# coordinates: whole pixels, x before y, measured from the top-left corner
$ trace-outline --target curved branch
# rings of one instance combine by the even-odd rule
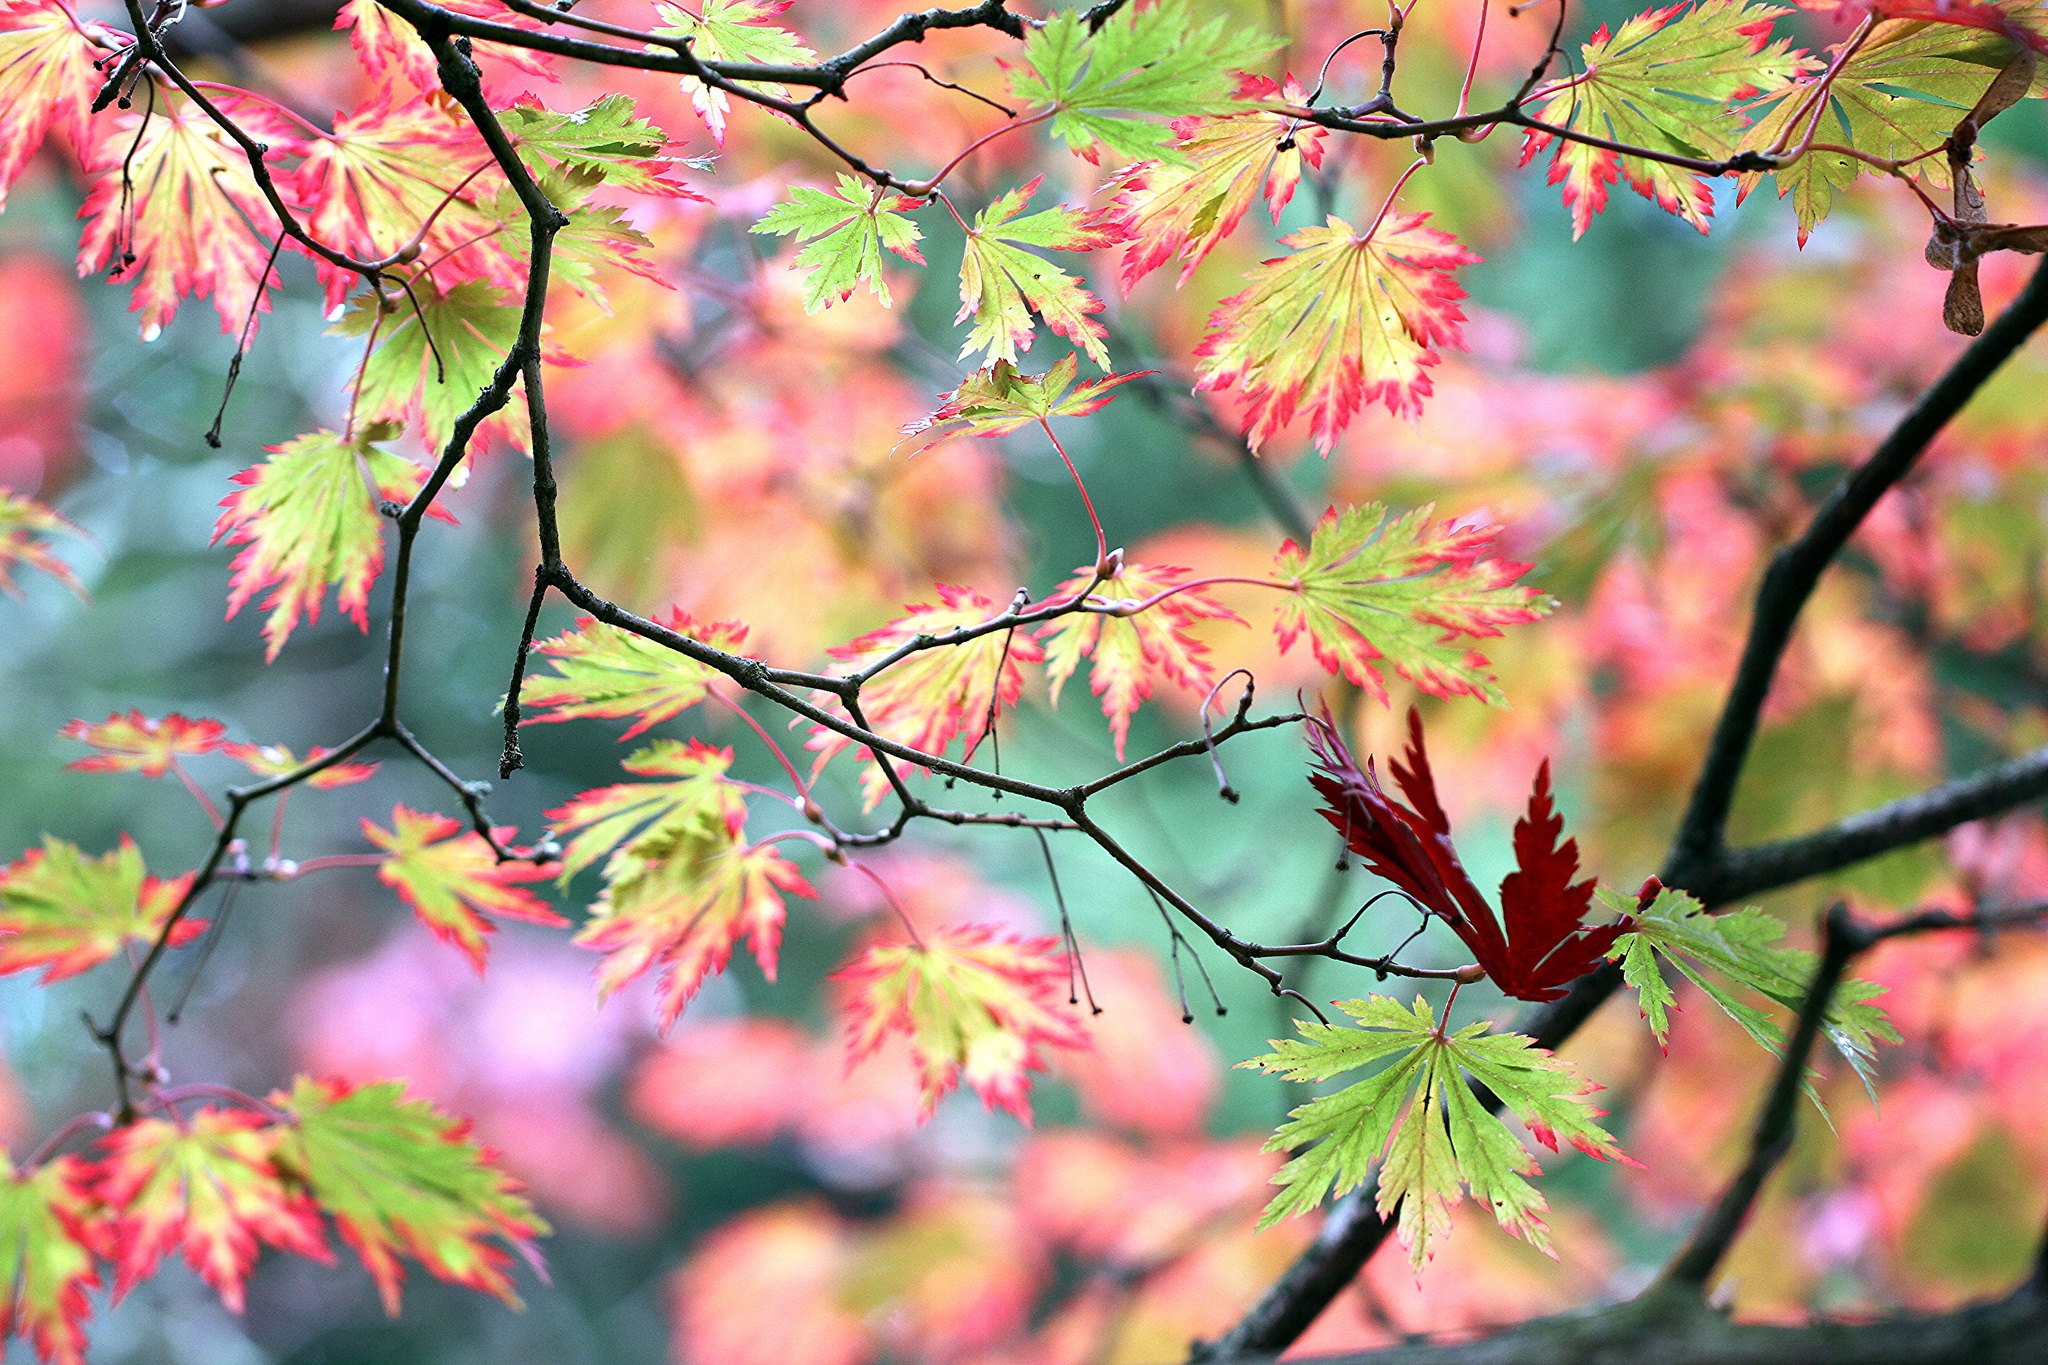
[[[2011,354],[2048,319],[2048,264],[2044,264],[2013,303],[1917,401],[1864,465],[1842,481],[1799,539],[1778,554],[1761,587],[1748,641],[1684,819],[1666,858],[1665,883],[1698,894],[1711,905],[1731,894],[1755,894],[1928,838],[1960,823],[1998,813],[2041,794],[2030,765],[2048,761],[2037,754],[1870,812],[1803,839],[1728,854],[1720,845],[1737,778],[1754,735],[1763,703],[1798,617],[1823,571],[1885,491],[1906,474],[1930,442]],[[1300,1337],[1382,1245],[1390,1228],[1372,1208],[1373,1191],[1362,1188],[1335,1204],[1321,1234],[1231,1331],[1193,1358],[1210,1361],[1284,1350]],[[1611,962],[1575,982],[1566,996],[1530,1012],[1519,1028],[1549,1049],[1563,1043],[1622,984],[1619,968]],[[1734,870],[1725,886],[1715,880],[1723,860]],[[1533,1358],[1503,1354],[1502,1363]]]
[[[1864,464],[1839,484],[1801,536],[1776,554],[1760,587],[1748,640],[1667,863],[1666,882],[1686,884],[1680,874],[1705,866],[1719,852],[1737,781],[1754,738],[1761,711],[1799,615],[1822,574],[1884,493],[1904,478],[1934,438],[1991,376],[2048,318],[2048,264],[2037,269],[2020,295],[1915,403]]]

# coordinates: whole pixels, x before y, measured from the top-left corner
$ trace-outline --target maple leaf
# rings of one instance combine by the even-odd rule
[[[812,314],[850,297],[857,285],[864,282],[884,307],[892,306],[892,297],[881,271],[883,249],[921,266],[926,260],[916,246],[922,235],[917,224],[900,211],[917,206],[917,200],[878,193],[855,176],[841,173],[834,193],[802,185],[791,188],[789,201],[777,205],[750,228],[753,233],[792,236],[802,245],[792,264],[807,272],[804,297],[806,311]]]
[[[500,123],[517,148],[539,164],[533,168],[577,175],[630,193],[701,200],[701,196],[666,178],[673,164],[661,156],[669,141],[666,133],[652,122],[635,116],[636,102],[630,95],[610,94],[577,111],[555,112],[525,100],[497,113]]]
[[[101,1283],[87,1227],[92,1214],[86,1165],[68,1154],[24,1171],[0,1154],[0,1284],[6,1287],[0,1302],[0,1333],[20,1334],[47,1365],[84,1365],[86,1340],[83,1325],[91,1310],[90,1293]]]
[[[90,723],[78,718],[68,722],[57,731],[61,737],[80,741],[101,752],[69,762],[66,769],[84,772],[130,772],[154,779],[171,771],[180,756],[199,756],[221,748],[226,732],[221,722],[209,719],[189,719],[175,712],[159,720],[146,717],[138,709],[124,715],[112,714],[104,722]]]
[[[637,829],[680,828],[703,823],[722,828],[736,827],[745,817],[743,788],[726,777],[734,756],[729,748],[717,748],[694,739],[686,742],[658,740],[623,761],[622,768],[642,776],[675,778],[667,782],[617,784],[583,792],[565,806],[546,813],[553,827],[560,832],[578,831],[564,850],[559,881],[565,885],[574,874],[626,843]]]
[[[1062,687],[1084,657],[1091,659],[1090,688],[1102,701],[1119,762],[1123,761],[1130,718],[1153,692],[1156,677],[1202,692],[1214,683],[1206,647],[1186,632],[1200,619],[1243,622],[1235,613],[1208,598],[1206,589],[1195,587],[1172,595],[1131,616],[1082,611],[1056,618],[1038,632],[1044,644],[1051,699],[1056,707]],[[1185,583],[1188,570],[1174,566],[1143,566],[1121,563],[1117,572],[1094,586],[1089,598],[1112,602],[1141,602]],[[1095,566],[1086,566],[1054,591],[1055,598],[1087,592],[1095,580]]]
[[[1976,59],[1996,44],[1948,26],[1892,21],[1877,25],[1828,81],[1824,108],[1812,107],[1818,79],[1810,76],[1770,92],[1768,109],[1744,133],[1740,147],[1764,152],[1784,139],[1788,148],[1800,145],[1810,127],[1816,141],[1840,144],[1885,161],[1905,161],[1944,143],[1965,111],[1982,96],[1997,73]],[[1813,149],[1772,173],[1780,198],[1791,196],[1798,219],[1800,244],[1831,209],[1834,195],[1876,168],[1858,158],[1822,149]],[[1950,180],[1946,157],[1933,156],[1917,162],[1917,170],[1933,184],[1945,188]],[[1762,176],[1754,173],[1742,177],[1738,203]]]
[[[1611,34],[1603,24],[1581,48],[1583,74],[1557,87],[1537,112],[1541,121],[1650,150],[1710,161],[1735,152],[1743,120],[1728,104],[1741,95],[1774,88],[1810,68],[1812,62],[1783,39],[1770,41],[1774,21],[1787,9],[1737,0],[1702,0],[1689,7],[1682,2],[1636,15]],[[1532,129],[1523,142],[1523,165],[1557,141],[1548,183],[1564,183],[1563,200],[1572,210],[1575,239],[1606,204],[1607,187],[1623,174],[1640,193],[1706,233],[1713,210],[1713,194],[1703,177],[1687,169],[1561,139]]]
[[[516,269],[502,232],[503,220],[478,209],[473,174],[492,163],[490,153],[473,126],[440,103],[420,97],[396,104],[381,94],[353,112],[336,118],[332,136],[313,140],[291,178],[292,196],[305,207],[306,228],[323,244],[361,260],[383,260],[416,243],[422,259],[445,261],[449,269],[465,278],[514,279]],[[340,308],[359,276],[316,257],[329,311]]]
[[[45,835],[43,848],[28,850],[20,861],[0,868],[0,974],[42,967],[44,984],[79,974],[115,956],[124,946],[153,944],[191,886],[191,873],[164,881],[148,874],[138,846],[124,833],[117,848],[94,860],[66,841]],[[173,947],[187,942],[205,929],[205,922],[188,917],[178,921],[168,940]]]
[[[1482,657],[1466,641],[1499,635],[1505,627],[1539,620],[1552,605],[1538,590],[1516,583],[1530,565],[1486,556],[1500,527],[1431,522],[1432,504],[1393,517],[1378,503],[1325,511],[1305,551],[1289,539],[1276,555],[1276,577],[1290,586],[1274,623],[1283,651],[1305,632],[1318,663],[1385,701],[1380,665],[1385,663],[1429,694],[1444,697],[1468,695],[1497,704],[1506,702]]]
[[[490,914],[550,927],[565,927],[569,922],[517,883],[542,879],[550,874],[543,866],[523,861],[499,862],[488,843],[454,819],[440,814],[415,812],[400,804],[392,808],[393,829],[387,831],[365,817],[361,828],[366,839],[389,855],[377,866],[378,879],[393,887],[437,938],[462,950],[481,975],[487,962],[487,935],[495,930]],[[512,834],[510,827],[493,832],[503,841]]]
[[[1236,82],[1233,74],[1256,64],[1281,45],[1276,39],[1225,15],[1197,23],[1185,0],[1164,0],[1150,7],[1127,6],[1092,30],[1080,11],[1062,11],[1026,34],[1023,61],[1010,69],[1010,89],[1022,102],[1055,110],[1050,130],[1093,163],[1103,148],[1126,156],[1178,159],[1169,127],[1146,116],[1185,116],[1229,113]]]
[[[1175,120],[1173,148],[1181,163],[1138,162],[1112,179],[1119,231],[1131,244],[1122,257],[1119,280],[1126,296],[1144,275],[1173,259],[1182,263],[1178,284],[1185,284],[1201,261],[1235,229],[1261,189],[1276,224],[1299,184],[1304,163],[1318,168],[1322,165],[1324,129],[1279,112],[1252,108],[1213,117],[1194,117]],[[1290,80],[1284,90],[1268,78],[1253,76],[1242,81],[1236,97],[1245,104],[1281,96],[1290,105],[1305,105],[1307,95]]]
[[[920,1073],[926,1117],[939,1099],[964,1079],[988,1107],[1006,1109],[1025,1123],[1030,1123],[1030,1071],[1044,1068],[1040,1047],[1087,1047],[1087,1034],[1064,1005],[1069,988],[1068,961],[1057,939],[1017,937],[988,925],[946,925],[913,943],[870,947],[832,975],[848,985],[849,1067],[873,1055],[893,1032],[907,1035]]]
[[[353,48],[374,85],[383,89],[404,83],[423,93],[440,89],[437,58],[412,25],[372,0],[343,0],[333,27],[349,30]],[[519,47],[479,40],[475,44],[476,54],[505,64],[526,75],[551,79],[551,59],[547,54]],[[535,29],[539,22],[490,0],[446,0],[443,8],[496,23]],[[482,63],[489,89],[491,64]]]
[[[1390,212],[1364,237],[1333,214],[1325,227],[1306,228],[1280,240],[1297,251],[1248,271],[1249,287],[1219,304],[1196,351],[1200,390],[1240,387],[1245,398],[1244,432],[1255,451],[1303,410],[1310,417],[1313,440],[1326,455],[1363,402],[1382,401],[1395,415],[1414,415],[1432,389],[1426,370],[1439,362],[1438,346],[1462,347],[1463,290],[1450,279],[1452,270],[1481,260],[1450,235],[1425,226],[1428,215]]]
[[[634,722],[620,737],[621,743],[703,701],[723,675],[702,663],[631,632],[583,616],[564,634],[535,644],[535,653],[547,656],[557,676],[531,675],[524,680],[520,698],[524,707],[553,708],[551,713],[522,714],[524,723],[545,723],[587,718],[634,718]],[[737,653],[745,643],[747,628],[738,622],[712,622],[701,626],[686,612],[677,607],[655,623],[720,650]]]
[[[1775,1019],[1728,988],[1725,981],[1796,1013],[1801,1008],[1819,964],[1815,954],[1779,945],[1785,925],[1758,907],[1712,916],[1695,898],[1675,888],[1659,887],[1648,904],[1634,904],[1603,888],[1601,900],[1629,914],[1628,931],[1612,944],[1606,955],[1620,962],[1625,984],[1637,991],[1640,1009],[1661,1046],[1665,1044],[1675,996],[1657,966],[1659,959],[1670,963],[1761,1045],[1780,1054],[1785,1038]],[[1868,1085],[1874,1083],[1872,1061],[1877,1043],[1901,1041],[1882,1007],[1872,1003],[1885,989],[1861,978],[1846,977],[1839,983],[1821,1027],[1831,1042]]]
[[[273,1092],[268,1102],[286,1114],[273,1160],[335,1221],[344,1240],[355,1249],[377,1285],[387,1314],[397,1315],[404,1270],[399,1257],[412,1256],[438,1278],[492,1295],[515,1308],[520,1303],[507,1274],[507,1247],[539,1267],[532,1239],[549,1230],[512,1179],[495,1167],[493,1155],[468,1138],[467,1125],[422,1100],[407,1100],[402,1082],[386,1081],[355,1087],[344,1082],[299,1077],[290,1092]]]
[[[1078,355],[1071,351],[1042,376],[1021,374],[1010,361],[998,361],[966,378],[931,414],[902,428],[906,438],[916,438],[917,449],[955,433],[994,438],[1057,416],[1085,416],[1101,409],[1114,397],[1114,388],[1157,372],[1143,371],[1112,375],[1074,385],[1078,369]]]
[[[234,558],[227,614],[230,619],[260,590],[273,588],[263,606],[270,614],[263,627],[267,660],[274,660],[301,617],[317,623],[328,587],[337,587],[337,608],[367,632],[367,594],[383,563],[382,521],[375,498],[402,503],[410,499],[424,482],[426,471],[377,444],[396,433],[382,423],[361,427],[353,439],[321,429],[270,449],[270,459],[233,476],[240,489],[223,500],[214,540],[246,547]]]
[[[657,3],[656,10],[665,25],[654,30],[660,36],[690,39],[690,52],[701,61],[791,65],[811,62],[817,54],[796,34],[765,22],[788,9],[793,0],[701,0],[696,14],[673,4]],[[680,84],[718,146],[723,147],[730,106],[727,92],[707,85],[695,76],[684,76]],[[770,82],[748,82],[771,95],[783,95],[784,87]]]
[[[599,279],[606,270],[624,270],[667,288],[674,288],[646,253],[654,248],[653,241],[628,222],[624,210],[614,206],[584,202],[591,189],[602,182],[595,171],[583,170],[567,172],[545,169],[534,175],[544,197],[564,215],[568,224],[557,231],[551,255],[549,281],[576,290],[609,312],[609,305]],[[525,213],[515,191],[507,184],[486,208],[490,215],[506,222],[517,222]],[[523,280],[530,255],[530,238],[521,233],[508,247]]]
[[[260,777],[276,777],[295,771],[305,763],[319,760],[330,751],[323,746],[313,746],[302,761],[290,749],[282,744],[261,745],[234,742],[221,745],[221,752],[239,762]],[[329,789],[359,783],[374,775],[380,765],[376,763],[343,762],[328,766],[304,781],[304,785],[316,789]]]
[[[1110,367],[1104,328],[1091,318],[1104,304],[1072,277],[1022,246],[1078,252],[1112,244],[1118,239],[1112,219],[1105,212],[1083,213],[1063,205],[1021,218],[1016,217],[1043,181],[1041,176],[998,197],[977,215],[967,234],[961,267],[961,305],[955,324],[972,317],[975,321],[960,356],[981,352],[990,360],[1016,363],[1019,351],[1029,349],[1035,335],[1030,315],[1035,311],[1050,329],[1084,351],[1106,372]]]
[[[1299,1151],[1272,1179],[1281,1188],[1261,1217],[1262,1228],[1290,1214],[1312,1211],[1332,1190],[1340,1195],[1360,1186],[1380,1164],[1376,1206],[1384,1217],[1399,1216],[1398,1232],[1418,1271],[1448,1227],[1461,1187],[1493,1211],[1502,1228],[1548,1254],[1547,1202],[1526,1177],[1540,1173],[1535,1158],[1499,1117],[1486,1111],[1463,1078],[1466,1072],[1486,1087],[1547,1146],[1555,1150],[1559,1137],[1598,1160],[1628,1159],[1596,1119],[1602,1113],[1584,1098],[1596,1088],[1565,1062],[1520,1034],[1492,1034],[1486,1020],[1449,1032],[1419,995],[1411,1010],[1384,996],[1338,1003],[1362,1028],[1297,1021],[1300,1039],[1269,1040],[1274,1052],[1239,1064],[1310,1084],[1380,1061],[1388,1064],[1368,1078],[1297,1108],[1266,1144],[1266,1151]]]
[[[863,711],[872,729],[927,753],[942,754],[955,737],[968,735],[965,758],[970,756],[1006,706],[1014,705],[1022,689],[1022,665],[1041,661],[1044,652],[1028,634],[997,630],[959,644],[913,652],[868,682],[861,691]],[[908,615],[829,653],[857,669],[924,635],[944,638],[949,632],[983,623],[999,614],[994,604],[969,588],[938,585],[939,603],[911,605]],[[853,741],[819,726],[806,746],[818,752],[816,770]],[[876,767],[863,775],[862,784],[870,809],[888,789],[885,775]]]
[[[72,570],[52,553],[45,539],[58,533],[81,536],[85,534],[57,513],[26,496],[0,489],[0,590],[18,598],[22,594],[11,573],[17,563],[41,570],[81,597],[86,597],[85,589]],[[4,205],[4,185],[0,185],[0,205]]]
[[[1420,907],[1446,921],[1473,952],[1485,974],[1504,993],[1524,1000],[1547,1001],[1562,997],[1570,983],[1595,968],[1619,937],[1633,927],[1629,919],[1602,926],[1584,925],[1595,887],[1592,880],[1573,882],[1578,868],[1576,841],[1557,842],[1563,827],[1551,801],[1547,760],[1539,769],[1526,815],[1515,826],[1516,868],[1501,883],[1501,917],[1497,919],[1461,864],[1434,784],[1418,712],[1410,709],[1406,762],[1394,761],[1391,771],[1413,809],[1389,798],[1370,764],[1361,769],[1331,723],[1311,720],[1307,738],[1321,770],[1309,779],[1326,803],[1321,812],[1372,871],[1408,894]]]
[[[325,1262],[332,1261],[317,1210],[303,1192],[285,1185],[270,1161],[282,1133],[254,1113],[204,1108],[177,1123],[157,1118],[137,1120],[107,1136],[93,1192],[113,1223],[107,1240],[116,1268],[115,1298],[119,1299],[154,1272],[165,1254],[175,1247],[236,1314],[244,1310],[244,1285],[263,1243]]]
[[[773,982],[785,909],[783,891],[811,897],[815,893],[800,873],[771,844],[746,845],[737,822],[701,819],[662,821],[620,849],[606,868],[607,887],[573,942],[606,955],[598,969],[601,999],[652,969],[660,972],[657,1018],[662,1031],[670,1027],[707,976],[725,969],[737,942],[743,937],[765,976]]]
[[[54,127],[76,140],[87,125],[92,100],[104,78],[93,64],[113,42],[102,26],[82,22],[57,0],[12,0],[0,8],[0,105],[9,115],[0,125],[0,210],[5,208],[7,192]]]
[[[1960,26],[2002,36],[2014,44],[2048,54],[2048,18],[2034,0],[1800,0],[1803,8],[1836,11],[1845,25],[1865,18]],[[2003,66],[2011,52],[2009,48],[1987,63],[1994,67]]]
[[[330,333],[375,339],[354,387],[357,422],[399,422],[412,428],[426,447],[439,454],[445,448],[456,422],[491,383],[517,337],[522,309],[493,284],[479,279],[465,280],[444,291],[428,279],[415,279],[410,290],[400,293],[388,313],[373,290],[357,295]],[[498,436],[525,450],[528,437],[524,403],[514,401],[487,418],[476,429],[477,444]]]
[[[143,339],[155,339],[187,295],[211,296],[225,332],[238,333],[267,305],[272,249],[280,231],[276,217],[255,182],[244,153],[198,108],[158,95],[153,113],[105,116],[93,123],[100,135],[83,150],[84,169],[94,178],[78,216],[89,221],[79,241],[78,268],[81,277],[107,267],[110,278],[133,280],[130,309],[140,314]],[[237,120],[279,154],[295,149],[297,141],[288,128],[253,102],[237,110]]]

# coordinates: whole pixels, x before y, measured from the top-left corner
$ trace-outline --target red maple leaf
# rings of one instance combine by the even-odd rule
[[[1449,822],[1437,797],[1418,712],[1410,708],[1407,760],[1389,762],[1394,778],[1413,808],[1387,795],[1370,760],[1361,769],[1329,720],[1310,720],[1307,739],[1321,769],[1309,779],[1327,803],[1321,811],[1371,871],[1397,886],[1427,912],[1442,918],[1471,949],[1488,978],[1508,996],[1533,1001],[1557,1000],[1573,980],[1597,967],[1617,938],[1633,926],[1627,919],[1603,926],[1585,926],[1595,880],[1572,881],[1579,868],[1576,840],[1558,841],[1564,825],[1551,800],[1547,759],[1537,772],[1527,814],[1515,825],[1516,870],[1503,878],[1499,919],[1467,874],[1451,841]]]

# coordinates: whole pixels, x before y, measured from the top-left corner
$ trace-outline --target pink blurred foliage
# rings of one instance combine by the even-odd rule
[[[75,425],[84,393],[82,363],[87,324],[75,277],[59,261],[39,251],[17,250],[0,256],[0,335],[8,339],[7,363],[0,367],[0,488],[49,496],[77,448]]]

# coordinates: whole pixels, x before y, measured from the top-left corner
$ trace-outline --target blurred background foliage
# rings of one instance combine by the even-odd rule
[[[1100,855],[1058,843],[1057,868],[1108,1022],[1147,1050],[1122,1077],[1063,1070],[1038,1088],[1036,1134],[958,1094],[914,1132],[884,1078],[864,1097],[836,1077],[828,973],[857,939],[868,893],[842,877],[793,910],[776,984],[743,960],[709,986],[666,1046],[638,992],[596,1009],[586,960],[556,934],[508,926],[485,978],[428,938],[367,870],[244,891],[211,956],[182,955],[159,990],[191,994],[167,1049],[172,1070],[264,1092],[298,1068],[403,1076],[476,1122],[559,1226],[525,1315],[423,1279],[390,1323],[360,1270],[266,1260],[241,1321],[173,1266],[101,1320],[93,1358],[108,1362],[603,1362],[730,1358],[703,1314],[810,1314],[816,1361],[860,1359],[842,1317],[879,1321],[897,1358],[1059,1359],[1092,1330],[1114,1360],[1174,1359],[1166,1343],[1227,1324],[1308,1233],[1241,1231],[1267,1167],[1247,1150],[1299,1096],[1227,1068],[1288,1026],[1258,982],[1211,962],[1223,1014],[1184,958],[1191,1033],[1183,1033],[1160,911]],[[1859,196],[1800,253],[1767,188],[1701,236],[1624,191],[1580,242],[1538,171],[1512,172],[1505,134],[1482,148],[1446,144],[1414,194],[1489,257],[1471,270],[1474,354],[1447,362],[1423,422],[1362,421],[1327,463],[1291,444],[1268,457],[1303,506],[1376,497],[1498,516],[1561,613],[1497,652],[1512,713],[1429,707],[1464,851],[1483,885],[1507,867],[1507,828],[1538,758],[1556,754],[1568,813],[1603,881],[1630,886],[1656,864],[1720,693],[1761,559],[1955,347],[1896,196]],[[561,311],[559,335],[633,350],[560,375],[571,559],[628,605],[740,616],[779,662],[801,667],[942,581],[1045,592],[1093,550],[1063,468],[1032,438],[894,457],[894,428],[957,380],[948,278],[958,237],[933,230],[928,275],[901,278],[893,316],[858,301],[808,323],[746,226],[785,181],[825,170],[788,131],[741,119],[698,207],[653,227],[676,292],[623,288],[613,321]],[[218,452],[205,445],[233,342],[200,307],[142,345],[118,290],[69,278],[76,188],[54,163],[0,218],[0,320],[11,354],[0,388],[0,484],[50,500],[91,537],[70,553],[92,603],[37,578],[0,607],[0,849],[12,856],[50,830],[95,851],[129,833],[163,872],[199,855],[204,817],[171,786],[66,771],[62,722],[127,709],[220,717],[239,740],[331,744],[359,724],[381,677],[382,643],[329,614],[265,667],[254,613],[221,619],[230,550],[209,544],[217,503],[261,447],[339,420],[354,349],[327,334],[310,270],[287,256],[284,292],[245,363]],[[1743,786],[1740,837],[1790,834],[2043,739],[2039,602],[2048,361],[2037,342],[1830,581]],[[1838,1131],[1812,1124],[1737,1257],[1737,1303],[1756,1316],[1926,1301],[1992,1288],[2024,1262],[2040,1222],[2044,1137],[1984,1111],[1983,1076],[2005,1075],[2038,1116],[2035,1072],[1971,1071],[1955,1057],[1889,1076],[1885,1126],[1833,1076]],[[1553,1266],[1469,1222],[1420,1290],[1388,1257],[1314,1344],[1466,1326],[1624,1292],[1654,1265],[1731,1159],[1757,1058],[1694,1010],[1661,1059],[1627,1018],[1600,1019],[1570,1051],[1606,1085],[1643,1173],[1563,1160],[1548,1183],[1566,1260]],[[1320,934],[1373,888],[1336,869],[1290,733],[1230,745],[1231,806],[1198,761],[1127,786],[1105,816],[1153,866],[1244,934],[1273,941]],[[420,546],[404,697],[409,724],[464,776],[495,770],[499,702],[532,566],[518,457],[486,458]],[[1114,542],[1262,560],[1281,535],[1227,444],[1134,390],[1070,436]],[[1156,1166],[1200,1149],[1235,1173],[1199,1185],[1238,1191],[1200,1272],[1082,1319],[1103,1234],[1037,1235],[1010,1226],[1113,1169],[1118,1142]],[[1345,145],[1329,186],[1306,186],[1276,229],[1256,214],[1179,295],[1158,279],[1121,304],[1097,261],[1121,368],[1160,366],[1173,390],[1206,307],[1282,233],[1335,209],[1368,215],[1398,166],[1390,149]],[[78,1018],[110,1003],[99,975],[51,988],[0,982],[9,1081],[0,1120],[15,1150],[106,1097],[105,1063]],[[1023,833],[928,831],[876,863],[907,898],[1049,931],[1054,902],[1037,842]],[[1878,907],[2042,872],[2048,846],[2031,818],[1774,899],[1793,926],[1844,887]],[[623,750],[591,724],[529,729],[526,770],[492,793],[492,813],[530,837],[575,792],[616,779]],[[285,854],[357,850],[359,819],[448,803],[425,773],[390,756],[374,784],[292,798]],[[1002,737],[1003,766],[1054,781],[1110,766],[1108,734],[1078,681],[1058,709],[1029,703]],[[742,1307],[719,1265],[793,1276],[852,1228],[866,1238],[835,1302]],[[2048,134],[2037,102],[1994,125],[2006,217],[2040,220]],[[2048,1026],[2048,963],[1943,961],[2009,984],[2006,1032]],[[1436,90],[1474,7],[1417,10],[1414,88]],[[1282,4],[1305,75],[1369,5]],[[727,1142],[688,1113],[692,1094],[736,1096],[777,1057],[790,1068]],[[1300,660],[1217,633],[1218,660],[1258,665],[1266,703],[1316,682]],[[986,191],[1043,162],[1076,198],[1094,171],[1008,142],[966,178]],[[261,49],[260,62],[324,94],[337,38],[307,35]],[[779,771],[742,730],[701,709],[661,730],[737,746],[739,777],[772,784]],[[828,48],[894,7],[802,3],[790,16]],[[929,91],[879,75],[855,131],[930,108]],[[1885,960],[1909,1026],[1941,1029],[1932,977]],[[1133,753],[1194,733],[1186,696],[1139,714]],[[1384,748],[1400,697],[1356,709],[1362,743]],[[1300,987],[1320,999],[1377,984],[1324,963]],[[696,128],[678,95],[630,85],[679,137]],[[988,47],[963,40],[928,59],[989,80]],[[1118,1114],[1114,1096],[1143,1080],[1163,1116]],[[842,813],[859,805],[843,761],[820,791]],[[1628,11],[1604,1],[1572,11],[1579,35]],[[1431,935],[1411,956],[1450,964],[1458,946]],[[215,757],[198,774],[215,791],[236,775]],[[1503,55],[1486,78],[1504,85],[1527,60]],[[1033,1186],[1019,1160],[1065,1176]]]

